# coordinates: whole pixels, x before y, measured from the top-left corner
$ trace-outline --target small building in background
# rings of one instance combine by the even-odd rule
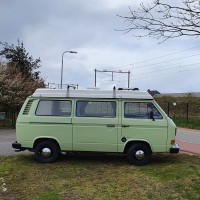
[[[147,92],[153,97],[156,95],[162,94],[160,92],[156,90],[152,90],[148,89]]]

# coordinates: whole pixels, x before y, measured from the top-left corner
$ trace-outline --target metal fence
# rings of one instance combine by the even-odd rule
[[[18,112],[6,112],[6,118],[10,120],[11,125],[15,125],[16,123],[17,118],[18,114]]]
[[[173,118],[178,117],[184,118],[188,120],[191,119],[200,119],[200,102],[181,102],[175,103],[169,102],[171,103],[166,103],[158,102],[159,104],[162,108],[168,115],[169,116]]]
[[[0,127],[9,126],[15,126],[18,114],[18,112],[14,112],[10,111],[11,112],[0,112]]]

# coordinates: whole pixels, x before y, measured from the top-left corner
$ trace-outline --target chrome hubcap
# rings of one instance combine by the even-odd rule
[[[47,148],[44,148],[43,150],[42,148],[41,155],[46,158],[50,157],[51,153],[51,149]]]
[[[137,160],[143,160],[145,156],[145,155],[144,151],[140,150],[138,150],[135,152],[135,156]]]

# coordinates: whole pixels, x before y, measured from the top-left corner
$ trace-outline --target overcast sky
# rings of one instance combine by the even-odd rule
[[[130,34],[124,34],[116,29],[124,29],[127,25],[116,15],[129,15],[128,5],[134,9],[140,1],[130,0],[62,0],[55,1],[51,0],[0,0],[0,41],[12,44],[17,44],[17,39],[23,41],[26,49],[34,59],[40,57],[42,62],[41,74],[45,79],[46,83],[60,83],[62,54],[66,50],[79,52],[75,54],[64,53],[64,62],[63,83],[72,84],[78,84],[80,88],[94,87],[95,68],[98,70],[111,70],[127,72],[131,71],[130,87],[137,87],[141,90],[157,90],[163,93],[174,92],[199,92],[200,80],[200,43],[198,38],[180,38],[169,40],[159,45],[157,40],[150,38],[146,38],[138,40]],[[110,73],[101,73],[97,72],[97,87],[104,89],[110,89],[115,85],[118,87],[127,87],[128,77],[127,73],[121,74],[114,74],[113,81]]]

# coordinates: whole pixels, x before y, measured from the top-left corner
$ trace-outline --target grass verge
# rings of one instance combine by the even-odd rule
[[[198,119],[190,119],[186,120],[188,119],[181,117],[174,117],[173,120],[175,123],[177,127],[187,128],[192,129],[196,129],[200,130],[200,120]]]
[[[106,199],[160,199],[200,199],[200,155],[190,155],[180,154],[176,155],[164,154],[153,155],[151,161],[148,165],[141,167],[132,166],[128,164],[125,157],[121,155],[78,155],[64,156],[59,162],[51,164],[42,164],[36,163],[32,155],[25,155],[5,157],[0,157],[0,199],[19,200],[23,199],[36,200],[44,200],[83,199],[81,200],[90,199]]]

